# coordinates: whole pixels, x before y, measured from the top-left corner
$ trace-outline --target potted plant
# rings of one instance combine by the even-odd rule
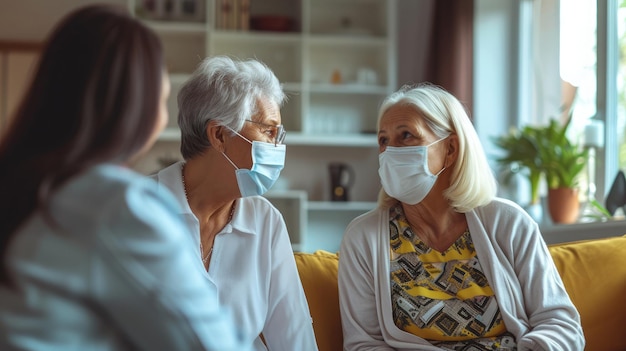
[[[498,137],[493,139],[495,145],[504,150],[506,155],[495,159],[504,169],[513,170],[518,166],[527,172],[531,187],[531,205],[539,203],[539,187],[542,175],[544,176],[548,187],[548,206],[550,215],[553,221],[559,223],[570,223],[577,219],[579,208],[577,183],[579,175],[585,167],[588,151],[567,137],[567,130],[570,124],[571,118],[562,126],[555,119],[551,120],[547,126],[526,126],[519,130],[514,129],[506,135]],[[567,202],[560,202],[561,197],[567,197]],[[565,215],[560,215],[559,210],[564,210]]]
[[[578,144],[570,141],[566,134],[571,118],[567,122],[562,128],[556,120],[551,120],[548,126],[542,128],[538,140],[537,138],[539,154],[538,156],[542,161],[542,167],[546,177],[547,184],[549,189],[566,188],[576,188],[578,185],[578,176],[585,167],[589,150],[584,148]]]
[[[542,128],[542,137],[537,140],[539,144],[539,156],[542,160],[542,165],[548,188],[548,210],[553,221],[557,223],[571,223],[577,220],[580,206],[578,198],[578,177],[585,167],[589,151],[577,143],[571,141],[566,134],[571,118],[562,127],[556,120],[551,120],[548,126]]]

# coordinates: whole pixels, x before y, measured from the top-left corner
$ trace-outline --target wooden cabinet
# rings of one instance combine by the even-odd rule
[[[150,154],[136,166],[141,171],[150,173],[161,167],[160,158],[178,158],[179,134],[176,125],[176,95],[180,87],[203,57],[223,54],[243,58],[257,58],[271,67],[283,85],[290,99],[280,113],[286,128],[287,160],[280,182],[267,196],[284,214],[296,250],[311,251],[318,249],[336,251],[347,223],[356,216],[374,207],[380,185],[378,174],[378,153],[375,132],[378,106],[384,97],[396,89],[396,0],[250,0],[249,19],[249,29],[227,29],[221,9],[224,1],[234,6],[246,0],[206,0],[199,7],[205,10],[204,21],[180,21],[169,19],[145,19],[147,23],[158,33],[163,41],[172,82],[172,94],[169,106],[170,124]],[[345,162],[354,168],[356,175],[354,184],[349,190],[349,202],[330,202],[329,162]],[[130,1],[131,8],[135,10],[142,4],[141,0]],[[288,30],[279,29],[281,19],[287,19]],[[264,26],[278,28],[274,30],[258,30]]]
[[[39,55],[39,45],[31,43],[19,42],[0,42],[0,134],[7,124],[18,106],[29,83]]]

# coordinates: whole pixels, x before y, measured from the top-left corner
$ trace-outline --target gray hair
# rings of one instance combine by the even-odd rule
[[[397,105],[411,106],[424,117],[425,122],[435,135],[439,138],[443,138],[451,134],[457,134],[459,142],[459,156],[452,171],[451,183],[449,188],[444,191],[444,195],[457,212],[466,212],[491,202],[496,195],[497,184],[478,136],[470,119],[463,106],[454,96],[443,89],[431,84],[409,85],[404,86],[384,100],[379,110],[378,121],[378,127],[384,113],[390,108]],[[381,189],[379,196],[379,206],[388,207],[396,201]]]
[[[244,121],[259,112],[257,108],[258,101],[262,99],[268,99],[276,103],[280,109],[286,100],[286,96],[277,78],[269,67],[261,62],[253,59],[245,60],[239,60],[224,56],[215,56],[203,60],[187,82],[182,87],[178,95],[178,124],[181,131],[181,152],[184,159],[188,160],[201,153],[211,146],[206,134],[206,129],[210,121],[216,121],[219,125],[226,126],[236,131],[240,131],[243,127]]]

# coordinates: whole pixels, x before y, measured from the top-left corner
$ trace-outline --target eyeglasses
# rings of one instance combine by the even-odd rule
[[[271,125],[251,120],[247,119],[244,121],[256,124],[262,127],[261,130],[263,133],[268,135],[273,141],[275,145],[282,144],[286,136],[286,132],[282,124],[276,125]]]

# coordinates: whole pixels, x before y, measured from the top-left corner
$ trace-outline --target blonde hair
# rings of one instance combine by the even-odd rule
[[[462,104],[451,94],[440,87],[430,84],[406,85],[386,98],[381,105],[378,116],[378,127],[381,119],[387,110],[396,105],[411,106],[423,116],[427,125],[439,139],[455,133],[458,137],[459,149],[459,156],[452,169],[451,184],[443,193],[455,210],[462,213],[491,202],[496,195],[497,183],[489,165],[481,143],[471,121]],[[381,189],[379,196],[379,206],[388,207],[398,202]]]

